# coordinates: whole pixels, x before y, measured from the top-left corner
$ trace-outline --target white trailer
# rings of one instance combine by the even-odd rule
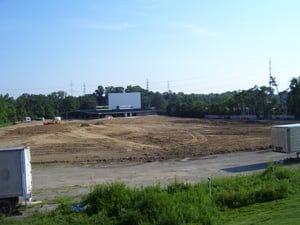
[[[297,124],[277,125],[273,126],[272,129],[272,141],[273,151],[287,153],[297,153],[297,158],[299,157],[300,151],[300,125],[299,123]]]
[[[30,147],[26,146],[27,147],[18,147],[0,148],[0,214],[11,214],[19,201],[19,197],[22,197],[26,204],[31,202],[32,196],[32,179],[31,164]]]

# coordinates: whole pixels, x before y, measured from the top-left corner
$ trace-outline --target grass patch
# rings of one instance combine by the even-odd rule
[[[295,193],[300,186],[300,179],[299,172],[294,171],[281,166],[275,165],[273,162],[264,172],[251,175],[252,176],[238,176],[230,178],[222,178],[215,181],[212,186],[213,192],[213,197],[216,203],[222,208],[236,208],[245,206],[256,203],[265,202],[271,201],[288,197],[289,193]]]
[[[271,202],[250,205],[250,206],[233,209],[229,210],[225,213],[226,217],[226,225],[252,225],[256,224],[267,225],[295,225],[300,224],[300,211],[299,207],[300,197],[300,193],[292,195],[285,199],[276,200]]]
[[[0,128],[6,127],[12,125],[12,123],[10,122],[6,122],[8,123],[0,123]]]
[[[1,224],[26,224],[30,225],[41,224],[49,225],[70,224],[79,224],[86,225],[90,224],[121,225],[193,225],[234,224],[297,224],[300,217],[298,206],[300,198],[300,174],[299,170],[288,169],[281,166],[270,164],[267,170],[261,173],[256,173],[252,175],[217,179],[212,180],[212,197],[208,192],[207,183],[201,182],[194,184],[177,182],[176,178],[173,183],[163,186],[159,184],[152,186],[137,188],[130,188],[122,183],[114,183],[95,186],[88,195],[84,196],[79,202],[84,205],[84,210],[75,210],[70,206],[78,204],[68,198],[61,199],[60,204],[57,209],[46,213],[36,212],[21,222],[11,218],[4,218],[0,219]]]

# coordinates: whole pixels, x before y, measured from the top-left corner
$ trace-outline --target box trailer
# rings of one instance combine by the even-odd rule
[[[287,153],[293,153],[293,152],[297,153],[297,157],[299,157],[300,151],[300,125],[299,123],[297,124],[277,125],[273,126],[271,131],[272,135],[272,145],[273,151]]]
[[[31,202],[32,196],[32,181],[31,164],[30,147],[26,146],[27,147],[18,147],[0,148],[0,214],[11,214],[19,201],[19,197],[23,198],[26,204]]]

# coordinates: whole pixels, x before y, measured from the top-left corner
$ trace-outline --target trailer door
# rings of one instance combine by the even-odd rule
[[[23,186],[23,194],[24,200],[29,201],[30,203],[32,196],[32,179],[31,162],[30,149],[29,147],[25,147],[22,156],[22,164],[23,170],[22,168]]]
[[[20,165],[21,156],[20,151],[16,151],[15,150],[11,151],[1,151],[0,162],[0,198],[5,198],[14,197],[22,195],[22,177]]]

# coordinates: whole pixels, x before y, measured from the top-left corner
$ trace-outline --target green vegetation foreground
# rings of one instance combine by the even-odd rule
[[[121,183],[114,183],[95,186],[93,190],[86,196],[82,197],[80,204],[65,200],[53,211],[45,213],[36,212],[22,221],[11,218],[3,218],[0,224],[28,224],[32,225],[39,224],[49,225],[70,224],[136,225],[168,225],[233,224],[300,224],[299,204],[300,196],[300,171],[273,164],[270,164],[266,171],[250,175],[216,179],[212,180],[211,186],[204,182],[193,184],[175,181],[167,186],[158,185],[139,188],[130,188]]]

